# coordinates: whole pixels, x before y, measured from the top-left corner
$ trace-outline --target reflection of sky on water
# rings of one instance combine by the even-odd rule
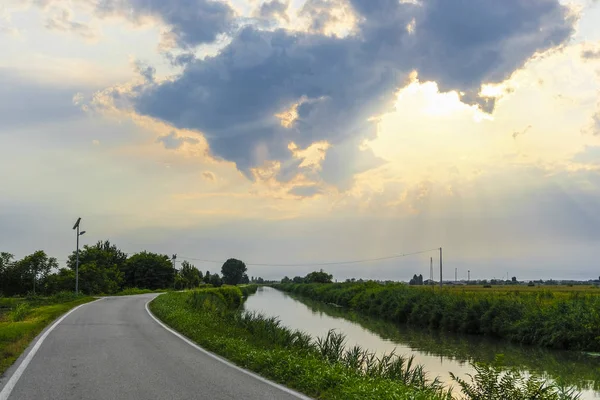
[[[380,355],[395,350],[396,354],[415,357],[416,362],[423,365],[430,378],[438,376],[442,382],[451,385],[449,371],[466,379],[466,374],[475,372],[467,360],[472,359],[479,361],[490,361],[496,353],[504,353],[507,365],[522,365],[522,360],[545,356],[540,361],[544,368],[550,368],[550,364],[558,365],[570,371],[583,368],[588,371],[595,371],[600,375],[600,358],[584,358],[573,353],[548,351],[530,347],[523,347],[479,337],[463,336],[459,340],[457,335],[446,335],[446,338],[423,331],[409,329],[379,320],[364,318],[363,325],[370,319],[378,325],[373,329],[379,333],[385,332],[380,335],[348,319],[352,314],[344,310],[326,306],[321,303],[307,301],[311,306],[299,301],[287,294],[271,288],[260,288],[256,294],[248,298],[245,304],[245,310],[259,312],[269,316],[277,316],[285,326],[306,332],[314,337],[324,337],[331,328],[343,332],[346,336],[348,346],[359,345]],[[583,392],[581,399],[600,399],[600,392],[590,391]],[[452,336],[457,339],[447,339]]]

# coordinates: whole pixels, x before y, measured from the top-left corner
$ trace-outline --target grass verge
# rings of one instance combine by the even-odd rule
[[[236,286],[201,290],[184,293],[170,293],[158,297],[150,303],[150,310],[164,322],[205,348],[227,358],[240,366],[318,399],[369,399],[388,400],[395,399],[427,400],[452,399],[452,395],[435,380],[428,379],[422,367],[414,364],[413,359],[390,354],[378,358],[361,347],[346,348],[344,336],[331,331],[327,337],[314,340],[309,335],[283,327],[277,319],[240,311],[236,308],[241,302],[242,291]],[[518,371],[505,372],[499,365],[486,366],[482,364],[477,366],[478,373],[471,382],[456,380],[464,395],[460,399],[513,400],[537,399],[542,400],[565,400],[578,398],[573,390],[562,390],[535,377],[522,377]]]
[[[18,298],[0,298],[0,376],[4,373],[15,361],[37,335],[48,325],[60,316],[78,305],[94,300],[92,297],[77,297],[60,294],[51,298],[34,298],[30,299]]]
[[[238,312],[231,309],[238,299],[228,303],[228,298],[233,298],[233,293],[218,294],[215,289],[185,293],[169,293],[158,297],[150,303],[150,310],[164,322],[193,340],[203,347],[227,358],[240,366],[256,372],[274,381],[319,399],[403,399],[424,400],[448,399],[439,386],[426,380],[410,367],[396,363],[397,372],[409,371],[405,379],[415,379],[414,386],[407,385],[399,379],[383,378],[382,371],[377,372],[373,367],[369,374],[334,360],[339,349],[339,336],[332,335],[322,340],[320,346],[307,335],[299,332],[293,332],[279,325],[277,321],[257,315]]]

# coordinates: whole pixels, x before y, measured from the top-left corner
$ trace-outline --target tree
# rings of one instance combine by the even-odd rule
[[[79,265],[79,287],[81,292],[88,294],[112,294],[117,292],[121,287],[123,280],[123,274],[119,269],[117,265],[107,266],[98,265],[96,261],[92,261]]]
[[[293,278],[293,283],[299,284],[300,283],[304,283],[305,279],[299,276],[297,276]]]
[[[206,284],[210,284],[210,280],[211,274],[209,270],[207,270],[203,278],[204,283]]]
[[[321,269],[319,272],[315,271],[308,274],[303,280],[307,283],[331,283],[333,278],[332,274],[328,274]]]
[[[14,257],[12,254],[5,252],[1,252],[0,255],[0,295],[7,292],[6,291],[8,288],[8,270],[12,265]]]
[[[182,267],[178,274],[181,279],[181,283],[182,287],[190,289],[198,286],[202,278],[202,273],[194,266],[187,261],[182,261]]]
[[[82,291],[89,294],[102,293],[110,294],[115,292],[127,285],[128,272],[126,267],[127,255],[107,240],[105,241],[99,241],[94,245],[90,246],[86,245],[79,251],[79,285]],[[76,266],[77,254],[74,252],[68,257],[67,266],[75,272]],[[111,280],[107,282],[103,282],[103,280]]]
[[[511,280],[513,284],[516,283],[517,283],[517,278],[513,276]]]
[[[285,276],[281,281],[282,284],[290,283],[293,281],[287,276]]]
[[[209,283],[215,287],[219,287],[223,285],[223,282],[221,278],[218,274],[212,274],[214,275],[210,275],[209,282]]]
[[[263,278],[262,277],[258,277],[256,280],[256,283],[259,284],[264,284],[265,282]]]
[[[58,268],[58,264],[56,259],[52,257],[48,257],[44,251],[38,251],[25,257],[21,260],[14,262],[12,255],[3,252],[0,256],[0,269],[2,274],[0,282],[0,290],[5,296],[19,295],[23,295],[29,292],[43,291],[43,287],[42,283],[50,273],[52,269]]]
[[[249,284],[250,282],[250,280],[247,274],[245,272],[242,277],[242,279],[241,283],[244,284]]]
[[[125,286],[130,287],[136,287],[142,289],[149,289],[153,290],[174,287],[175,271],[168,256],[144,251],[140,253],[135,254],[128,259],[125,266],[126,275],[125,276]]]
[[[63,291],[73,291],[75,287],[75,272],[68,268],[62,268],[56,273],[50,274],[45,280],[43,284],[44,288],[44,292],[48,294],[57,293]]]
[[[246,265],[241,261],[236,259],[230,258],[222,265],[221,271],[223,278],[223,283],[230,285],[236,285],[241,283],[243,275],[247,270]]]

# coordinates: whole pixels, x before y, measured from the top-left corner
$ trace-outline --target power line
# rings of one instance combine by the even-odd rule
[[[334,262],[312,263],[286,264],[262,263],[245,263],[246,265],[251,266],[282,267],[293,267],[316,266],[324,266],[337,265],[354,264],[363,263],[393,259],[414,255],[422,254],[439,250],[439,248],[430,249],[414,252],[382,257],[376,258],[356,260]],[[209,260],[190,257],[182,256],[181,255],[177,257],[187,260],[220,264],[224,261]]]

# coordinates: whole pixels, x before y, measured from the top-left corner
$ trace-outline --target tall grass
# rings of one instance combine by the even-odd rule
[[[329,303],[333,303],[359,311],[365,314],[382,318],[395,322],[437,330],[483,335],[507,339],[524,344],[532,344],[551,348],[590,351],[600,351],[600,297],[596,292],[537,290],[495,290],[491,291],[462,289],[435,289],[409,286],[401,284],[382,285],[374,282],[359,283],[317,284],[278,284],[279,289]]]

